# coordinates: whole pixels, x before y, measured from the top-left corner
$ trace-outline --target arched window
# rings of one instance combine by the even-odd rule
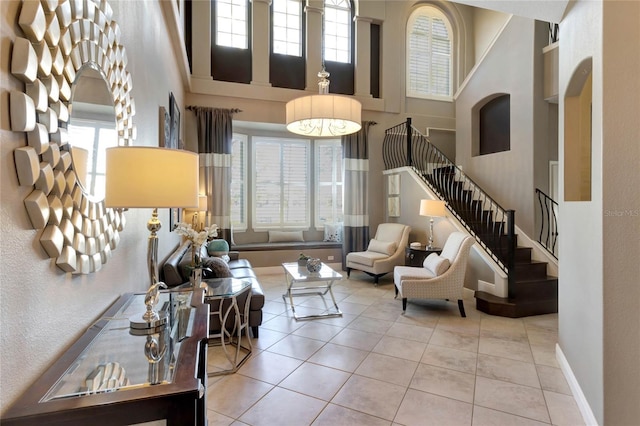
[[[324,5],[324,47],[323,58],[327,61],[346,63],[351,63],[352,54],[351,49],[351,37],[352,31],[351,27],[352,17],[351,5],[349,0],[325,0]]]
[[[450,100],[452,96],[452,59],[453,45],[452,30],[450,22],[443,12],[435,7],[426,5],[418,8],[410,15],[407,27],[407,83],[406,92],[408,97],[429,98]]]

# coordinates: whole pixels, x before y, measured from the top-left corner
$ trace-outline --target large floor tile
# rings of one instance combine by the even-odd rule
[[[472,426],[548,426],[548,423],[545,423],[530,419],[483,407],[475,405],[473,412],[473,417]]]
[[[274,353],[303,360],[307,359],[311,356],[325,344],[323,341],[300,336],[293,334],[291,334],[277,342],[268,348],[267,350]]]
[[[394,323],[393,321],[383,320],[360,316],[350,323],[347,327],[349,328],[356,329],[362,331],[374,333],[380,333],[384,334],[389,330]]]
[[[327,401],[331,400],[352,374],[343,371],[311,363],[304,363],[281,382],[278,386],[284,388],[310,396]]]
[[[405,393],[406,387],[395,385],[380,381],[356,375],[353,375],[345,384],[331,402],[358,411],[388,420],[392,421]]]
[[[375,353],[370,353],[355,371],[355,374],[407,387],[411,380],[419,363]]]
[[[478,376],[476,379],[476,386],[474,404],[539,421],[549,423],[550,420],[542,390],[522,385],[496,380],[486,378]]]
[[[274,387],[272,385],[238,374],[226,376],[223,379],[209,385],[207,391],[207,408],[221,414],[235,419],[239,417],[261,398],[269,392]]]
[[[235,420],[232,418],[216,412],[214,410],[208,409],[207,412],[207,426],[227,426],[231,425]],[[164,425],[164,420],[163,423]]]
[[[390,426],[391,422],[386,420],[333,404],[328,404],[311,426],[335,426],[339,425],[358,426]]]
[[[544,391],[544,395],[551,419],[553,425],[562,426],[581,426],[585,424],[577,404],[572,396],[557,393],[548,391]]]
[[[360,364],[367,356],[368,352],[353,348],[328,343],[315,353],[308,361],[311,362],[329,367],[338,369],[349,372],[355,371]]]
[[[439,319],[436,329],[443,329],[463,333],[470,334],[478,336],[480,328],[480,320],[469,318],[465,318],[458,316],[444,316]]]
[[[536,365],[537,370],[542,389],[545,390],[572,396],[572,392],[568,383],[562,372],[559,368],[551,367],[543,365]]]
[[[257,403],[240,417],[239,420],[248,424],[257,426],[288,425],[310,425],[326,405],[327,402],[284,389],[276,387],[272,390]]]
[[[264,328],[284,333],[290,333],[296,330],[304,325],[304,322],[296,321],[293,317],[284,315],[280,315],[267,321],[262,323],[261,328]]]
[[[480,337],[478,353],[482,354],[489,355],[531,363],[533,363],[533,356],[528,342],[512,341],[512,340],[489,337]]]
[[[542,345],[531,345],[531,349],[535,363],[542,365],[559,368],[559,365],[557,361],[555,349],[555,344],[546,344]]]
[[[259,338],[252,338],[252,344],[254,349],[266,349],[280,340],[289,335],[288,334],[260,327],[259,332]]]
[[[412,389],[409,389],[406,394],[398,411],[394,419],[395,423],[410,426],[458,426],[471,425],[473,405],[467,403]]]
[[[477,336],[448,330],[436,328],[431,337],[429,344],[448,347],[455,349],[463,350],[478,353],[478,345],[479,339]]]
[[[540,383],[536,369],[534,364],[526,362],[514,360],[506,358],[490,356],[491,355],[478,354],[477,375],[493,379],[506,381],[533,387],[540,388]]]
[[[418,362],[421,358],[427,345],[421,342],[406,340],[388,336],[383,336],[373,350],[374,352],[394,357],[408,360]]]
[[[348,328],[345,328],[337,334],[330,342],[332,343],[350,347],[367,351],[369,351],[373,349],[383,336],[382,334],[366,332]]]
[[[474,402],[475,375],[460,372],[452,370],[425,364],[420,364],[417,368],[409,387],[418,390],[470,403]]]
[[[414,340],[420,342],[427,343],[431,337],[434,330],[433,328],[421,326],[402,323],[396,321],[386,333],[388,336],[410,340]]]
[[[272,384],[277,384],[302,364],[303,361],[271,352],[265,351],[249,360],[240,368],[239,373],[246,376]]]
[[[477,353],[471,352],[440,346],[429,344],[426,349],[422,357],[420,362],[431,365],[441,367],[472,374],[476,374]]]
[[[342,330],[342,327],[331,325],[326,324],[319,322],[313,321],[309,321],[309,322],[296,330],[293,334],[297,336],[300,336],[312,339],[319,340],[326,342],[329,341]]]

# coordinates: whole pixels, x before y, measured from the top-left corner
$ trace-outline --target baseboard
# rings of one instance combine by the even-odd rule
[[[556,343],[556,358],[565,377],[572,391],[574,397],[584,421],[587,426],[598,426],[597,421],[575,376],[570,366],[559,345]]]

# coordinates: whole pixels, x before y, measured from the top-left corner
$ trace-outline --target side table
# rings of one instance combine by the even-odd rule
[[[427,257],[432,253],[440,254],[443,248],[436,247],[428,248],[423,245],[418,248],[413,248],[408,245],[405,249],[405,266],[420,267],[422,266],[425,259]]]
[[[202,280],[202,286],[206,289],[204,301],[210,305],[210,314],[219,316],[220,329],[217,333],[209,331],[209,347],[217,346],[221,347],[225,357],[231,367],[227,368],[216,367],[218,371],[208,371],[208,377],[236,372],[250,356],[252,352],[252,345],[250,337],[248,318],[252,286],[250,281],[233,278],[215,278]],[[238,295],[248,292],[241,312],[238,303]],[[242,338],[243,330],[248,342],[248,347],[242,345]],[[232,315],[231,327],[226,320]],[[229,346],[236,347],[231,352]],[[214,301],[219,301],[216,308]],[[245,352],[244,356],[240,357],[243,350]]]

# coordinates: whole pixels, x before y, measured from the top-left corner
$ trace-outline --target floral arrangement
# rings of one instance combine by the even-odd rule
[[[202,245],[208,241],[211,238],[218,236],[218,228],[217,224],[213,224],[200,231],[193,229],[192,225],[182,222],[178,222],[174,230],[177,234],[182,236],[191,241],[192,245],[192,262],[194,266],[199,265],[200,261],[199,257],[197,254]]]

